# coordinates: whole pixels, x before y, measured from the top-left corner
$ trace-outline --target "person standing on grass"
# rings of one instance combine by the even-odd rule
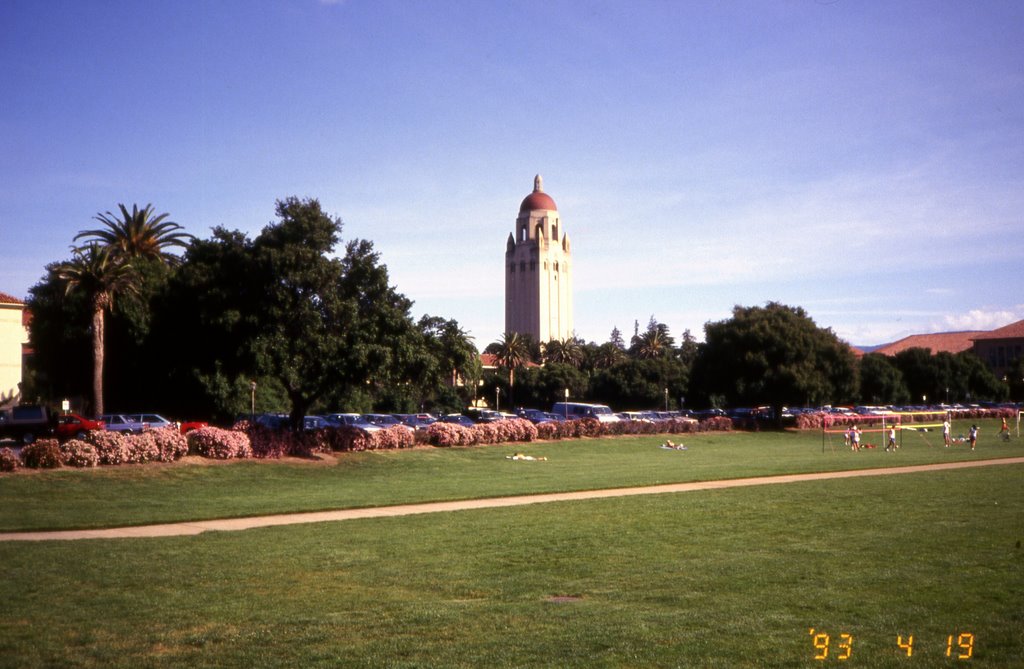
[[[999,434],[1000,438],[1007,440],[1009,439],[1009,429],[1007,419],[1004,415],[1002,418],[1001,428]]]
[[[888,443],[885,450],[888,452],[890,449],[895,452],[896,446],[896,431],[894,426],[890,426],[888,433]]]
[[[969,433],[969,441],[971,450],[974,451],[975,450],[978,431],[979,429],[976,425],[972,424]]]
[[[951,427],[948,415],[943,424],[943,436],[946,449],[950,446],[951,442],[951,432],[950,434]]]
[[[860,443],[861,433],[858,427],[854,425],[851,430],[852,450],[856,451],[860,451]]]

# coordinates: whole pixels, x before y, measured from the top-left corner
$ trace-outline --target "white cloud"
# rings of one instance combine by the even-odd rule
[[[934,331],[989,330],[1001,327],[1024,318],[1024,305],[1020,305],[1013,309],[993,310],[973,309],[965,313],[945,315],[939,323],[934,325]]]

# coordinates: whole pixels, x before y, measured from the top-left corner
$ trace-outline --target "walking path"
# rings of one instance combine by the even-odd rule
[[[80,530],[0,533],[0,541],[34,541],[160,537],[195,535],[208,531],[235,531],[272,526],[400,516],[439,512],[506,507],[542,503],[683,492],[819,480],[891,475],[1024,463],[1024,456],[1004,459],[885,468],[757,477],[714,481],[705,481],[627,488],[621,488],[415,504],[252,517],[183,522],[143,526]]]

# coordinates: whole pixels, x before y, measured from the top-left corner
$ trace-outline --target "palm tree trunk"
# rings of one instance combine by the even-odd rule
[[[93,390],[95,414],[97,416],[104,414],[103,381],[104,357],[104,309],[100,307],[94,309],[92,321],[93,337]]]

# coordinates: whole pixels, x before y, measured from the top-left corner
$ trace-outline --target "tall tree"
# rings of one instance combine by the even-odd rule
[[[719,393],[733,406],[771,405],[779,417],[783,406],[848,401],[855,395],[855,360],[852,350],[829,329],[819,328],[803,309],[772,302],[763,307],[734,307],[732,319],[705,324],[705,341],[694,367],[692,385],[700,389],[706,398]]]
[[[515,371],[524,366],[530,359],[530,347],[526,337],[516,332],[505,332],[493,348],[497,366],[508,371],[509,384],[510,392],[514,392],[515,376]]]
[[[559,340],[552,340],[547,343],[544,348],[544,361],[570,365],[578,368],[582,362],[583,358],[583,351],[579,341],[574,338]]]
[[[104,414],[104,394],[103,379],[105,348],[105,313],[114,307],[115,298],[120,294],[136,290],[136,274],[133,268],[120,257],[112,253],[109,249],[94,243],[73,251],[73,259],[57,268],[57,274],[65,283],[67,292],[79,292],[86,296],[90,305],[91,319],[93,372],[93,393],[94,411],[96,415]]]
[[[904,381],[902,373],[889,357],[878,353],[868,353],[861,358],[859,365],[860,389],[860,396],[863,403],[870,404],[901,404],[907,402],[911,397]]]
[[[183,227],[176,223],[166,220],[168,213],[156,214],[151,203],[141,210],[134,203],[130,213],[124,204],[119,204],[120,218],[108,211],[104,214],[97,214],[94,218],[106,227],[82,231],[73,239],[84,239],[88,242],[100,244],[110,249],[113,254],[129,258],[143,258],[160,261],[172,265],[180,261],[179,257],[168,252],[171,247],[187,248],[193,237],[183,231]]]

